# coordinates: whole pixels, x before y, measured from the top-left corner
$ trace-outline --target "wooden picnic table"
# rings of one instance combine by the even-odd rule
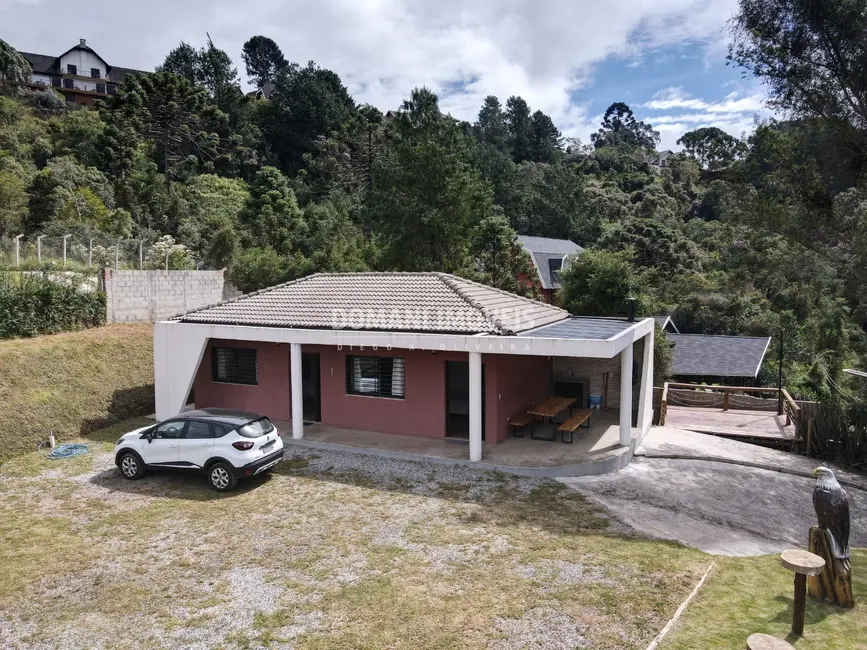
[[[577,400],[575,398],[561,397],[550,397],[531,408],[527,413],[536,417],[548,418],[553,425],[554,418],[573,406]],[[550,441],[556,440],[556,430],[551,438],[543,438],[535,435],[535,432],[531,434],[531,438],[536,439]]]

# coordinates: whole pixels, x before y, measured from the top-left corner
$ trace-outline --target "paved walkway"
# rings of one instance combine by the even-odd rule
[[[617,473],[600,476],[558,479],[612,511],[627,524],[640,531],[655,537],[680,541],[710,553],[725,555],[753,555],[778,552],[786,548],[806,546],[809,527],[816,522],[811,498],[815,480],[802,476],[820,463],[813,460],[744,443],[666,427],[656,427],[648,434],[631,464]],[[867,492],[855,487],[848,487],[852,526],[851,546],[867,546]],[[867,478],[841,471],[841,478],[865,485]],[[759,464],[770,469],[742,465],[737,463]]]
[[[792,424],[786,426],[786,415],[781,416],[774,412],[740,409],[723,410],[719,408],[703,407],[691,407],[668,405],[666,417],[666,426],[668,427],[728,436],[785,441],[792,441],[796,436],[796,427]]]

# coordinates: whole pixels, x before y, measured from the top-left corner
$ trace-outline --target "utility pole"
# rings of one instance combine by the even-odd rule
[[[92,265],[93,242],[93,237],[89,239],[88,256],[88,267],[89,269]]]
[[[782,386],[783,378],[783,353],[784,333],[782,327],[778,327],[779,337],[778,371],[778,415],[783,415],[783,396],[782,392],[783,384]]]
[[[40,235],[38,236],[37,237],[37,256],[38,264],[42,265],[41,264],[41,240],[46,236],[44,235]]]
[[[141,271],[143,268],[143,240],[139,240],[139,245],[138,249],[139,255],[139,267]]]
[[[68,238],[72,235],[68,234],[67,234],[63,236],[63,264],[64,268],[66,266],[67,258],[67,242]]]
[[[119,249],[120,243],[123,238],[122,237],[118,237],[116,244],[115,263],[115,271],[119,270]]]
[[[14,237],[15,245],[16,268],[20,266],[20,241],[24,234],[20,234]]]

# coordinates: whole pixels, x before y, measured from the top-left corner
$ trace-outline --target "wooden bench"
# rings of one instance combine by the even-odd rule
[[[507,426],[512,429],[512,433],[513,437],[524,437],[523,429],[532,424],[534,421],[532,416],[524,411],[507,419]],[[520,431],[520,435],[517,433]]]
[[[570,417],[560,425],[557,430],[561,433],[561,441],[565,443],[565,437],[568,432],[570,438],[568,442],[572,445],[574,431],[579,427],[590,428],[590,420],[592,413],[592,409],[579,409]]]

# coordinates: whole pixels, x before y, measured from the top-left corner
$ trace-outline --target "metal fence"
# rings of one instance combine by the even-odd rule
[[[88,268],[95,269],[105,267],[121,269],[140,269],[146,266],[148,252],[154,241],[150,240],[115,238],[104,234],[55,236],[50,235],[7,237],[0,237],[0,268],[10,269],[61,268],[79,269]],[[164,264],[168,268],[168,256]]]

